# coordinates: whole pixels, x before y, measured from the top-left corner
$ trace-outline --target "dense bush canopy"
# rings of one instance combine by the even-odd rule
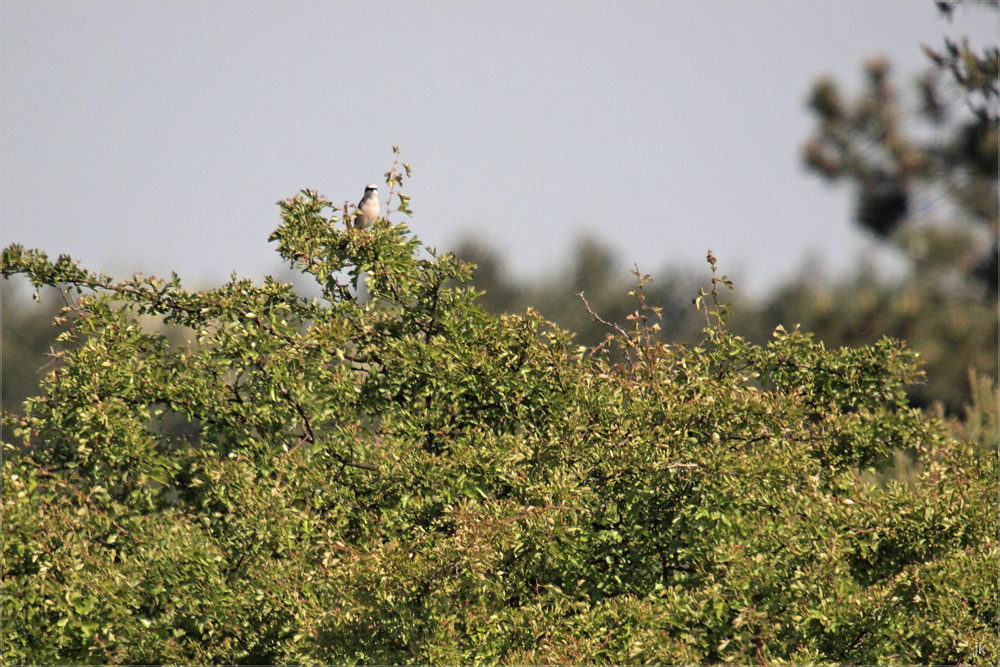
[[[25,417],[5,417],[3,476],[3,655],[8,663],[302,663],[808,662],[993,663],[997,656],[997,460],[992,447],[953,437],[941,423],[908,406],[903,386],[920,379],[916,356],[892,339],[859,349],[827,349],[805,332],[778,330],[768,346],[752,345],[729,332],[715,292],[699,299],[709,322],[701,346],[672,346],[657,339],[655,309],[645,306],[639,274],[635,314],[598,347],[585,347],[535,313],[490,316],[474,303],[470,265],[422,249],[405,226],[380,221],[370,230],[343,229],[334,206],[312,191],[281,203],[283,222],[273,236],[281,255],[322,287],[321,298],[303,299],[286,283],[237,280],[211,291],[186,292],[178,279],[135,278],[119,282],[13,244],[3,251],[3,275],[26,274],[35,285],[59,285],[67,296],[69,331]],[[875,482],[899,450],[913,456],[923,472],[911,485]],[[194,337],[182,347],[142,323],[151,316]],[[184,437],[165,424],[187,422]]]

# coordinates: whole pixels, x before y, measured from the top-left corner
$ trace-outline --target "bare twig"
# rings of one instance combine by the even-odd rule
[[[628,347],[633,346],[632,342],[625,330],[616,324],[608,322],[592,310],[582,291],[576,294],[584,303],[588,313],[597,321],[602,324],[617,331],[620,334],[625,345],[623,348],[623,353],[630,368],[634,366],[631,358],[628,352]]]
[[[607,322],[594,312],[585,298],[582,291],[576,294],[584,303],[588,313],[597,321],[602,324],[619,332],[624,338],[628,339],[628,333],[618,325],[613,323]]]

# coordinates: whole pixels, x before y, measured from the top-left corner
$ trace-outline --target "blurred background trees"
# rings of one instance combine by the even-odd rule
[[[804,162],[811,171],[832,182],[847,183],[854,188],[856,222],[878,238],[897,247],[910,259],[920,277],[937,283],[944,291],[997,291],[997,245],[998,79],[1000,60],[995,44],[979,51],[964,40],[960,45],[946,38],[943,49],[921,46],[932,64],[916,84],[918,107],[910,109],[902,104],[891,79],[891,65],[882,58],[871,58],[864,66],[865,84],[860,96],[847,101],[834,80],[822,78],[813,86],[808,105],[819,123],[804,147]],[[958,3],[937,3],[943,13],[949,17]],[[996,11],[996,2],[981,5]]]
[[[831,345],[859,345],[886,335],[906,340],[926,361],[927,382],[910,392],[915,404],[926,406],[937,402],[954,414],[973,399],[970,372],[996,380],[998,316],[998,118],[1000,114],[1000,58],[996,44],[980,47],[945,39],[943,48],[921,45],[930,65],[915,84],[916,106],[905,105],[892,82],[890,63],[875,57],[864,64],[864,86],[853,100],[845,98],[834,81],[823,77],[814,84],[808,104],[816,119],[816,129],[803,146],[802,159],[810,171],[831,182],[851,187],[857,224],[884,244],[896,249],[907,261],[909,272],[899,280],[879,280],[872,269],[860,266],[854,276],[835,284],[807,279],[779,289],[758,310],[759,325],[796,321]],[[996,22],[997,1],[982,3],[936,2],[943,16],[949,19],[954,11],[981,11]]]
[[[945,39],[943,48],[923,46],[929,69],[915,82],[916,106],[906,106],[893,83],[890,63],[877,57],[863,65],[864,82],[860,92],[852,99],[830,78],[817,79],[807,99],[817,124],[803,144],[802,159],[809,172],[851,192],[857,225],[905,258],[906,275],[888,279],[871,264],[859,264],[852,275],[835,279],[807,271],[761,300],[750,300],[736,290],[733,329],[757,343],[767,340],[777,325],[800,325],[830,346],[870,345],[885,335],[904,340],[926,361],[926,383],[911,388],[911,401],[925,408],[939,403],[948,413],[959,415],[973,397],[970,371],[985,382],[996,381],[998,325],[998,74],[1000,63],[996,44],[981,48]],[[516,312],[530,306],[574,332],[582,344],[596,344],[606,333],[573,295],[583,289],[593,309],[607,321],[625,321],[619,296],[629,289],[628,276],[619,273],[612,251],[591,238],[582,239],[568,267],[526,284],[505,273],[502,258],[471,241],[459,247],[459,255],[480,265],[475,286],[486,291],[481,303],[489,309]],[[691,304],[692,295],[707,276],[687,276],[661,268],[646,295],[664,310],[663,332],[671,341],[699,341],[703,324]],[[937,2],[943,16],[948,17],[964,3]],[[960,9],[996,13],[996,1]]]
[[[39,296],[39,304],[31,303],[24,293],[22,284],[4,279],[0,284],[0,339],[2,343],[2,369],[0,373],[0,398],[3,410],[21,415],[23,401],[37,391],[47,353],[55,343],[61,329],[52,324],[61,306],[61,297],[53,290],[41,290]]]

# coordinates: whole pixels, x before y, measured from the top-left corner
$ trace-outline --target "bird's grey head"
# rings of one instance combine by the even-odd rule
[[[374,184],[370,184],[365,187],[365,192],[367,193],[373,191],[377,191],[377,186]]]

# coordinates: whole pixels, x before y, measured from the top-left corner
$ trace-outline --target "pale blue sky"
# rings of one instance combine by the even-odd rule
[[[3,1],[0,13],[0,240],[72,255],[90,269],[165,275],[176,269],[189,285],[224,281],[231,271],[257,279],[280,268],[268,235],[279,223],[276,201],[310,187],[336,202],[357,201],[368,181],[382,184],[396,144],[415,171],[406,188],[416,215],[408,223],[425,243],[448,250],[464,233],[497,246],[515,270],[535,277],[565,261],[582,229],[614,246],[624,271],[634,262],[653,272],[668,266],[701,266],[706,248],[712,248],[728,274],[750,292],[767,289],[816,259],[837,271],[872,246],[850,221],[849,191],[830,188],[802,170],[798,150],[813,126],[804,101],[816,76],[831,73],[847,92],[860,89],[862,61],[881,53],[895,65],[896,83],[906,94],[925,61],[918,44],[941,45],[943,36],[969,35],[978,47],[996,40],[996,12],[960,9],[953,24],[939,18],[931,0],[894,2],[23,2]]]

